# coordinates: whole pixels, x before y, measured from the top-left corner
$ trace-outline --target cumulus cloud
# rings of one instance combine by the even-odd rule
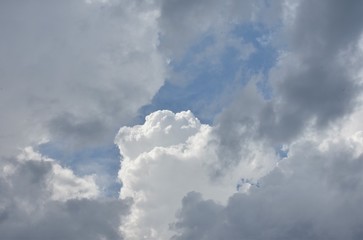
[[[115,140],[120,149],[123,159],[119,176],[122,183],[120,198],[132,197],[135,202],[127,221],[123,226],[123,230],[127,239],[167,239],[169,235],[167,222],[173,219],[173,213],[177,207],[178,201],[183,195],[191,189],[203,185],[206,180],[203,176],[204,169],[199,157],[209,156],[205,150],[210,129],[209,126],[200,124],[199,120],[195,118],[191,112],[183,112],[175,114],[169,111],[158,111],[147,116],[144,124],[139,126],[121,128]],[[201,174],[199,179],[187,177],[191,175]]]
[[[359,210],[363,182],[362,175],[363,167],[362,155],[363,151],[361,125],[354,123],[360,119],[352,118],[340,123],[349,126],[353,123],[356,128],[351,130],[356,134],[348,135],[344,127],[319,132],[311,131],[283,149],[287,156],[279,160],[270,146],[270,155],[262,154],[268,145],[258,148],[260,142],[242,131],[241,137],[245,137],[247,147],[242,151],[250,153],[241,155],[241,162],[217,178],[210,174],[216,162],[219,163],[218,150],[220,142],[213,133],[213,127],[201,124],[189,111],[175,114],[168,111],[158,111],[147,117],[143,125],[121,128],[116,140],[124,157],[119,175],[123,185],[120,198],[133,197],[135,202],[131,209],[131,213],[123,224],[122,229],[127,239],[255,239],[320,239],[324,238],[339,239],[360,239],[362,235],[360,223],[362,219]],[[241,177],[248,180],[240,182],[243,190],[239,193],[236,187]],[[127,145],[133,142],[132,146],[140,146],[127,153]],[[154,149],[146,141],[153,143]]]
[[[295,6],[286,5],[284,37],[287,37],[287,48],[282,52],[276,65],[269,74],[274,96],[271,100],[266,101],[262,99],[254,88],[253,82],[243,89],[235,102],[220,115],[214,133],[220,142],[217,149],[220,161],[219,165],[226,175],[244,159],[245,154],[257,153],[244,148],[252,141],[263,143],[267,146],[279,148],[284,144],[285,156],[273,171],[260,179],[261,188],[251,188],[249,194],[236,193],[232,196],[226,205],[220,204],[196,192],[190,192],[183,199],[181,208],[172,227],[177,232],[171,239],[327,239],[362,239],[360,203],[362,188],[362,147],[361,134],[362,126],[359,120],[361,115],[361,65],[362,49],[360,45],[363,29],[360,19],[363,5],[354,0],[343,6],[341,2],[322,1],[318,2],[306,1],[297,1]]]
[[[116,137],[115,141],[118,146],[123,157],[121,169],[118,176],[122,182],[121,199],[131,196],[134,200],[134,204],[131,209],[131,213],[127,220],[122,226],[123,231],[127,239],[168,239],[172,234],[168,225],[173,221],[175,213],[183,196],[190,191],[198,191],[211,198],[224,204],[229,196],[237,191],[238,180],[242,177],[256,179],[270,170],[274,165],[277,159],[272,148],[263,151],[239,165],[234,171],[230,171],[228,176],[216,179],[211,177],[214,173],[218,159],[215,151],[217,142],[211,134],[212,127],[201,123],[190,111],[177,113],[163,110],[155,112],[146,117],[144,124],[131,127],[122,127]],[[244,186],[243,191],[247,190],[249,186]],[[259,148],[251,143],[250,147]]]
[[[277,63],[266,76],[272,88],[272,99],[265,100],[255,86],[259,76],[244,87],[233,103],[218,116],[213,126],[196,124],[193,131],[184,130],[189,128],[179,124],[176,115],[163,111],[152,113],[143,125],[120,129],[116,141],[124,158],[119,176],[123,184],[120,197],[132,196],[136,200],[130,215],[122,229],[130,239],[239,239],[320,239],[324,238],[339,239],[360,239],[362,235],[360,223],[362,215],[358,209],[362,191],[361,126],[359,122],[361,89],[362,26],[360,22],[362,5],[354,0],[343,7],[342,3],[323,1],[317,3],[310,1],[298,1],[294,4],[282,3],[282,25],[279,35],[286,45],[281,51]],[[238,180],[243,184],[242,192],[236,193]]]
[[[19,2],[5,0],[0,2],[0,27],[3,33],[0,48],[0,109],[2,116],[0,132],[0,232],[4,239],[209,239],[362,239],[362,214],[359,206],[363,184],[361,104],[363,33],[362,16],[363,4],[357,1],[283,1],[277,2],[255,1],[148,1],[117,0],[113,1],[38,1]],[[168,61],[178,61],[209,35],[216,41],[192,57],[191,64],[197,66],[206,59],[214,61],[229,47],[246,60],[255,49],[232,33],[236,26],[262,25],[275,34],[267,37],[278,53],[278,60],[271,69],[254,77],[240,89],[230,86],[237,93],[235,100],[218,115],[212,125],[203,124],[189,111],[174,113],[165,109],[147,115],[144,124],[127,127],[140,108],[151,100],[166,79],[179,80]],[[107,146],[119,125],[123,125],[114,139],[122,156],[119,179],[122,183],[119,199],[105,199],[94,175],[79,176],[75,172],[29,147],[47,141],[60,145],[65,150]],[[265,100],[256,86],[265,80],[271,86],[271,98]],[[243,74],[234,74],[237,83],[246,82],[239,79]],[[187,71],[183,77],[192,78],[193,73]],[[23,151],[17,155],[19,145]]]
[[[98,187],[91,176],[78,177],[70,170],[59,165],[55,160],[47,158],[30,148],[26,148],[16,159],[1,159],[0,166],[0,231],[3,239],[96,239],[123,239],[118,229],[123,216],[127,215],[131,199],[120,200],[116,199],[101,199]]]
[[[99,149],[112,143],[114,135],[120,124],[124,124],[132,120],[141,106],[149,102],[164,81],[166,64],[163,57],[158,50],[158,10],[153,3],[138,3],[134,1],[86,1],[81,0],[47,1],[36,0],[19,2],[5,0],[0,2],[0,24],[2,39],[0,43],[0,110],[2,117],[0,128],[0,225],[1,239],[123,239],[118,230],[122,216],[126,216],[131,200],[105,199],[102,187],[95,184],[99,177],[91,174],[79,176],[71,169],[34,151],[32,147],[26,148],[19,156],[19,149],[29,146],[36,148],[40,143],[49,142],[55,145],[67,156],[68,152],[95,148]]]
[[[281,161],[277,168],[261,180],[263,187],[252,189],[249,195],[239,193],[232,196],[225,206],[210,200],[204,200],[200,193],[192,192],[186,195],[182,202],[182,207],[178,214],[178,220],[173,224],[173,228],[178,232],[173,239],[277,239],[362,239],[362,212],[360,207],[363,183],[362,174],[363,168],[361,132],[359,134],[349,138],[342,137],[338,139],[336,133],[327,138],[319,139],[304,139],[290,146],[288,157]]]

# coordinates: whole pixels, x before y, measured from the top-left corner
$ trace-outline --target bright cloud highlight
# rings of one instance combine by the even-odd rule
[[[1,115],[0,134],[0,237],[6,240],[86,239],[91,240],[129,240],[306,239],[362,239],[363,159],[362,91],[363,61],[363,2],[357,1],[323,0],[317,1],[283,0],[279,1],[157,0],[109,0],[21,1],[1,0],[0,5],[0,108]]]

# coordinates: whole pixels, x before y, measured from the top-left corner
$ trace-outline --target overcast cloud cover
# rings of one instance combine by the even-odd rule
[[[0,109],[1,113],[0,136],[0,238],[5,240],[90,239],[162,240],[283,239],[363,239],[363,124],[362,92],[363,72],[363,2],[358,0],[280,1],[194,0],[107,0],[21,1],[1,0],[0,5]],[[117,158],[105,154],[115,144],[121,152]],[[119,189],[110,189],[114,182],[119,182]]]

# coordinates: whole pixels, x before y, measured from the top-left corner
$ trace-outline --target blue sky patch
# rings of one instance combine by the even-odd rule
[[[247,24],[236,27],[230,34],[230,38],[240,43],[240,45],[253,46],[254,50],[246,59],[241,58],[237,48],[232,45],[225,45],[222,49],[213,49],[218,43],[218,39],[214,36],[209,35],[205,37],[189,49],[181,60],[176,62],[171,62],[172,73],[173,78],[167,80],[154,97],[151,103],[141,108],[138,122],[141,123],[146,115],[158,109],[167,109],[176,112],[190,109],[203,123],[212,123],[215,115],[219,113],[228,101],[234,90],[245,85],[252,75],[262,73],[262,79],[258,84],[258,88],[266,100],[271,98],[271,89],[266,76],[270,68],[275,64],[277,56],[277,50],[269,43],[268,39],[271,32],[261,24]],[[215,50],[216,54],[212,53]]]

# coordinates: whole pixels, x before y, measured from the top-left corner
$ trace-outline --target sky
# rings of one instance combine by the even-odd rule
[[[363,123],[363,13],[363,1],[341,0],[245,0],[103,0],[23,1],[1,0],[0,5],[0,237],[5,240],[124,240],[168,240],[357,239],[363,239]]]

